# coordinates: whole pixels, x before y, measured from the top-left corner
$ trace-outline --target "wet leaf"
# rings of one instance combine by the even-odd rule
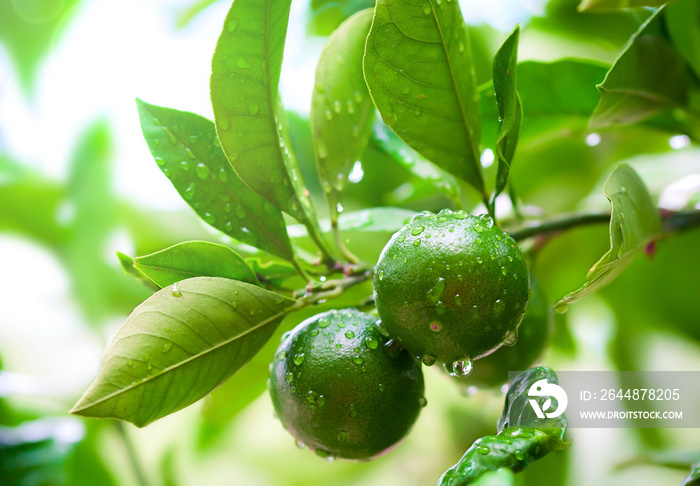
[[[564,296],[554,307],[560,312],[565,311],[568,305],[601,288],[616,278],[647,244],[661,235],[661,225],[658,211],[645,185],[633,169],[625,164],[620,164],[611,174],[605,184],[604,191],[612,206],[612,214],[610,224],[610,249],[595,264],[589,271],[586,281],[582,287]]]
[[[243,258],[230,248],[224,245],[202,241],[190,241],[180,243],[155,253],[135,258],[132,266],[161,288],[163,288],[185,279],[200,276],[221,277],[245,282],[258,285],[258,281],[253,271],[248,265]]]
[[[256,286],[233,280],[214,277],[195,277],[158,291],[134,310],[119,330],[105,352],[97,378],[70,412],[82,416],[124,419],[142,428],[157,419],[181,409],[203,397],[248,362],[268,340],[285,314],[285,310],[295,301]]]
[[[372,98],[385,123],[409,145],[438,166],[472,185],[485,197],[485,190],[479,155],[480,133],[479,100],[477,92],[470,45],[458,2],[431,0],[420,3],[411,3],[404,0],[379,0],[375,8],[375,16],[366,45],[364,63],[365,78]]]
[[[294,257],[281,212],[253,191],[240,179],[227,160],[218,144],[214,125],[211,121],[194,114],[156,106],[137,100],[144,136],[158,165],[182,197],[204,221],[228,235],[242,242],[269,252],[288,260]]]

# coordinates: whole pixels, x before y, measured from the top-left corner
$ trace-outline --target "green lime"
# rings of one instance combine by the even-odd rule
[[[472,372],[467,378],[455,378],[461,384],[468,386],[488,387],[504,385],[508,380],[508,371],[524,371],[531,368],[546,346],[551,331],[553,320],[553,309],[537,280],[531,274],[530,285],[530,297],[527,309],[518,328],[518,340],[513,346],[502,346],[492,353],[476,361]]]
[[[453,375],[465,376],[470,372],[473,360],[488,353],[503,343],[513,339],[528,302],[529,272],[521,251],[512,238],[497,227],[488,215],[476,217],[461,211],[442,210],[439,214],[421,213],[394,235],[382,251],[375,271],[374,286],[377,309],[383,325],[387,332],[427,365],[441,361]]]
[[[323,457],[354,459],[370,459],[383,453],[398,443],[409,431],[425,404],[423,375],[420,365],[406,350],[399,351],[388,338],[381,334],[376,324],[377,318],[352,309],[322,313],[306,320],[284,336],[271,367],[269,390],[276,413],[286,429],[302,444]]]

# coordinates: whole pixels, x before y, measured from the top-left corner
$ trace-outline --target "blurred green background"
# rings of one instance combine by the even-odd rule
[[[134,98],[212,117],[208,94],[211,55],[230,2],[221,0],[0,0],[0,373],[0,485],[139,485],[136,461],[148,485],[431,485],[478,437],[493,433],[504,396],[500,390],[457,389],[438,369],[425,368],[428,405],[408,438],[395,451],[371,463],[327,462],[297,447],[274,417],[263,382],[255,379],[278,343],[277,338],[236,377],[206,400],[140,430],[126,424],[69,417],[67,411],[95,376],[103,348],[130,311],[151,293],[121,270],[115,251],[141,256],[184,240],[227,241],[197,219],[155,165],[140,132]],[[643,9],[621,13],[579,13],[570,0],[461,1],[472,38],[480,83],[490,80],[490,58],[516,22],[523,27],[520,51],[521,77],[532,80],[531,101],[566,99],[567,108],[526,112],[512,180],[530,215],[550,216],[578,210],[606,208],[601,186],[614,163],[627,161],[640,173],[661,206],[673,210],[695,208],[700,200],[700,151],[687,137],[644,124],[591,132],[586,123],[599,98],[595,86],[649,12]],[[700,230],[691,230],[661,243],[654,258],[639,258],[613,284],[556,317],[555,334],[541,361],[556,370],[700,370],[698,311]],[[700,446],[695,429],[571,429],[572,446],[566,453],[555,453],[517,477],[520,485],[677,485],[688,472],[684,465],[700,459]],[[308,116],[315,63],[329,32],[356,10],[372,6],[367,0],[294,0],[280,86],[304,176],[321,213],[326,209],[315,174]],[[378,206],[395,206],[409,210],[438,210],[451,202],[422,166],[400,163],[374,141],[351,177],[344,203],[347,212]],[[533,267],[552,302],[581,285],[588,269],[609,247],[606,227],[579,228],[556,237],[539,251]],[[361,256],[375,257],[400,221],[359,226],[345,235]],[[484,165],[493,178],[491,143],[497,120],[485,120]],[[320,308],[290,315],[278,335]],[[345,299],[348,306],[372,292],[367,284]],[[534,61],[559,62],[544,79]]]

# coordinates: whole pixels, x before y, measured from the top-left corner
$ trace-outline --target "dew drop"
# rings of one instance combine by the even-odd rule
[[[345,431],[341,430],[339,431],[338,432],[337,437],[338,441],[342,442],[347,440],[348,438],[348,433]]]
[[[416,226],[418,227],[414,227],[411,231],[411,233],[413,236],[417,236],[419,235],[423,232],[425,228],[422,226]]]
[[[325,328],[329,326],[330,324],[330,320],[327,318],[323,318],[319,320],[318,324],[320,328]]]
[[[203,217],[204,221],[210,224],[214,224],[216,221],[216,217],[214,214],[207,212],[206,211],[203,215]]]
[[[486,446],[478,446],[477,449],[478,453],[482,455],[487,455],[490,453],[490,449]]]
[[[427,296],[432,303],[436,305],[439,301],[446,287],[446,282],[444,278],[440,277],[434,287],[428,291]]]
[[[514,458],[519,461],[523,461],[525,459],[525,455],[523,451],[519,449],[517,451],[516,449],[513,453]]]
[[[401,352],[403,348],[400,343],[393,339],[389,339],[384,345],[385,348],[388,355],[393,358],[397,357]]]
[[[473,369],[473,365],[471,359],[467,358],[466,359],[460,360],[454,362],[450,365],[445,364],[445,369],[451,376],[456,377],[465,377],[469,375]]]
[[[286,358],[287,354],[285,351],[280,351],[277,355],[277,359],[280,360],[282,360]]]
[[[194,183],[190,183],[183,193],[183,197],[187,200],[191,200],[194,196],[195,192],[195,185]]]
[[[424,397],[420,397],[418,400],[419,404],[422,408],[426,406],[427,404],[427,399]]]
[[[300,353],[296,355],[295,355],[293,359],[294,364],[298,366],[302,364],[304,362],[305,358],[305,354],[304,353]]]
[[[238,19],[231,19],[226,25],[227,30],[230,32],[234,32],[238,27],[239,23]]]
[[[210,171],[209,167],[202,163],[200,163],[196,165],[195,171],[198,177],[203,180],[207,179],[208,175],[209,175]]]
[[[127,361],[127,366],[129,367],[133,367],[134,364],[132,359],[129,358]]]
[[[413,242],[413,246],[420,246],[421,242],[421,241],[422,240],[418,239]]]
[[[425,15],[430,15],[432,11],[432,9],[429,3],[426,3],[423,7],[423,11]]]
[[[378,348],[378,340],[375,338],[371,337],[367,337],[364,342],[365,346],[369,349],[374,350]]]
[[[189,171],[191,166],[190,167],[190,163],[187,161],[181,161],[179,165],[181,169],[185,171]]]
[[[287,372],[285,376],[287,383],[292,383],[294,380],[294,376],[292,372]]]
[[[349,331],[345,332],[345,337],[348,339],[353,339],[355,337],[355,333],[352,331]]]
[[[497,299],[493,305],[493,309],[494,313],[499,314],[504,310],[505,306],[505,302],[500,299]]]
[[[168,353],[173,347],[173,343],[171,342],[167,342],[163,344],[162,349],[161,348],[162,353]]]
[[[150,371],[152,370],[152,365],[149,363],[147,363],[147,370]]]
[[[519,330],[515,329],[514,330],[507,332],[502,342],[504,346],[510,347],[514,346],[517,342],[518,338],[518,331]]]
[[[359,356],[356,356],[352,358],[352,359],[354,363],[359,365],[363,363],[364,361],[364,359],[363,358]]]
[[[428,354],[425,354],[421,359],[422,363],[426,366],[431,366],[435,364],[436,362],[436,357],[432,355]]]
[[[377,276],[380,281],[384,279],[384,271],[382,270],[380,270],[377,275]]]

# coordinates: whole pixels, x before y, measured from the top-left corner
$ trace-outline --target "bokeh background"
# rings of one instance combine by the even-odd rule
[[[123,273],[115,252],[141,256],[187,239],[225,240],[198,220],[154,163],[142,137],[134,98],[212,117],[208,89],[211,56],[230,2],[221,0],[0,0],[0,485],[139,485],[133,454],[148,485],[431,485],[480,436],[494,433],[503,398],[502,390],[459,389],[437,369],[426,369],[428,405],[410,435],[397,450],[371,463],[327,462],[298,447],[274,417],[263,382],[241,388],[236,384],[220,388],[208,399],[144,428],[67,416],[67,412],[95,376],[103,348],[128,314],[150,291]],[[541,362],[557,370],[700,370],[698,311],[700,231],[694,230],[662,242],[654,258],[640,258],[610,286],[555,317],[555,332]],[[591,99],[594,107],[598,95],[592,82],[579,114],[545,119],[546,131],[525,119],[512,181],[531,214],[550,215],[601,207],[602,183],[614,164],[626,160],[640,173],[661,206],[672,210],[694,208],[700,200],[700,153],[687,136],[643,125],[593,132],[586,128]],[[601,14],[579,14],[570,0],[462,0],[462,10],[474,40],[479,80],[490,78],[490,58],[517,22],[523,27],[519,60],[553,61],[571,58],[591,60],[597,83],[649,11]],[[679,485],[690,463],[700,460],[700,442],[695,429],[629,429],[571,429],[572,446],[566,453],[555,453],[518,476],[519,485]],[[303,174],[321,213],[326,208],[314,172],[308,117],[315,63],[329,32],[356,10],[373,6],[370,0],[293,0],[281,88]],[[354,169],[344,203],[347,212],[377,206],[438,210],[451,202],[428,180],[371,147]],[[576,229],[556,237],[541,250],[533,268],[553,302],[582,284],[587,270],[610,246],[606,226]],[[391,234],[391,225],[375,232],[364,250],[376,256]],[[548,80],[566,94],[574,80]],[[481,161],[488,170],[494,159],[487,146]],[[280,333],[301,321],[302,315],[284,321]]]

